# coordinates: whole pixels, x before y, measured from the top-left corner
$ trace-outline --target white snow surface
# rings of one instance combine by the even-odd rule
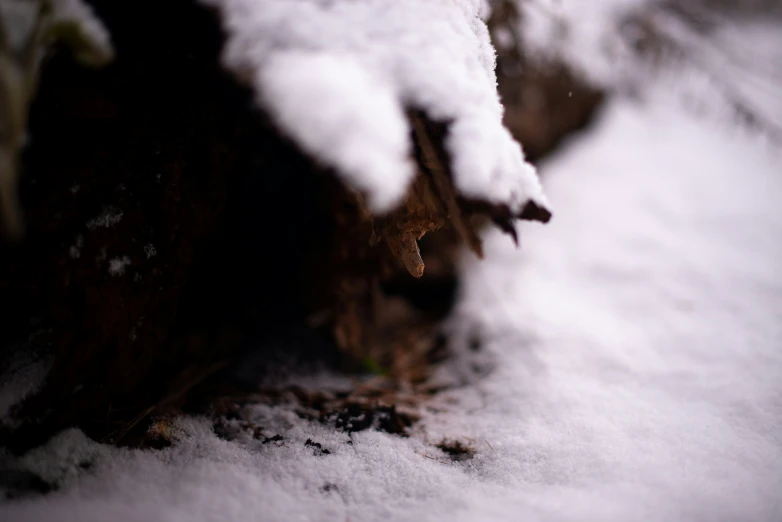
[[[24,466],[63,488],[47,496],[0,504],[0,519],[19,521],[191,521],[300,520],[629,521],[782,521],[782,187],[782,152],[748,132],[714,126],[659,101],[650,106],[619,99],[608,105],[595,127],[542,166],[547,190],[560,212],[548,226],[524,225],[522,250],[515,249],[507,237],[492,233],[486,237],[486,259],[480,262],[465,253],[463,294],[450,326],[455,340],[464,344],[463,355],[442,370],[445,376],[469,375],[476,364],[492,363],[490,371],[471,376],[464,385],[438,397],[408,439],[373,431],[348,435],[318,423],[301,420],[288,407],[250,406],[243,414],[263,428],[265,436],[283,435],[284,442],[263,444],[249,435],[231,443],[216,437],[207,419],[185,418],[177,422],[175,445],[162,451],[121,450],[97,445],[73,429],[23,459]],[[454,463],[433,446],[446,436],[475,446],[474,459]],[[303,443],[310,437],[332,453],[318,456]],[[466,346],[476,336],[483,341],[483,354],[473,355]]]
[[[384,213],[400,203],[415,174],[411,138],[405,110],[421,110],[435,121],[450,123],[445,145],[450,156],[455,186],[465,196],[507,206],[517,214],[529,200],[547,207],[534,167],[525,161],[521,148],[502,124],[502,108],[497,94],[494,52],[483,17],[488,12],[484,0],[293,0],[202,0],[220,10],[229,39],[224,54],[224,65],[254,87],[259,104],[271,115],[278,127],[314,158],[335,170],[347,184],[365,195],[372,210]]]

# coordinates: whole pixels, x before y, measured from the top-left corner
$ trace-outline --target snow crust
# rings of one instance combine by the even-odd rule
[[[384,213],[400,203],[415,174],[410,130],[405,111],[422,109],[431,119],[451,124],[445,147],[451,156],[456,188],[465,196],[505,205],[518,214],[530,199],[547,207],[533,166],[525,162],[522,150],[502,124],[502,109],[496,89],[495,55],[483,17],[487,12],[485,2],[476,0],[335,0],[326,2],[319,0],[203,0],[219,9],[229,36],[224,56],[224,65],[255,87],[259,104],[270,113],[276,124],[310,155],[336,171],[348,185],[365,194],[372,209]]]

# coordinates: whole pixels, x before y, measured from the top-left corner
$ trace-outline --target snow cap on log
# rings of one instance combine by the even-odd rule
[[[303,151],[326,166],[334,169],[346,185],[364,195],[371,211],[382,215],[401,205],[416,175],[408,110],[420,111],[430,120],[448,125],[444,141],[455,188],[461,198],[503,208],[512,217],[547,220],[550,213],[533,165],[526,162],[521,148],[502,123],[503,109],[496,90],[495,55],[483,17],[488,14],[485,2],[478,0],[334,0],[327,2],[319,0],[202,0],[219,11],[228,37],[223,59],[226,67],[255,89],[258,104],[271,115],[281,132],[293,139]],[[541,212],[524,212],[537,207]]]

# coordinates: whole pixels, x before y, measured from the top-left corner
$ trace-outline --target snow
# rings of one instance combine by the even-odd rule
[[[549,194],[561,212],[547,227],[524,226],[521,251],[499,233],[488,234],[484,262],[465,254],[463,294],[450,326],[455,341],[480,338],[484,352],[475,355],[468,349],[442,371],[465,377],[466,385],[436,397],[409,439],[372,431],[348,434],[299,418],[288,407],[248,406],[242,415],[264,429],[264,436],[283,435],[283,441],[264,444],[248,435],[232,443],[215,437],[208,419],[181,418],[174,428],[176,444],[162,452],[104,448],[72,429],[25,459],[24,465],[64,489],[44,497],[10,502],[0,507],[0,519],[17,521],[254,520],[557,520],[773,521],[782,518],[782,387],[779,380],[782,370],[782,221],[780,164],[782,151],[741,130],[711,125],[658,100],[653,106],[618,99],[607,107],[595,127],[541,167]],[[475,447],[475,458],[455,463],[433,446],[447,436]],[[331,452],[320,456],[304,443],[310,438]],[[491,370],[474,375],[475,362],[491,363]]]
[[[549,225],[523,224],[521,250],[499,232],[488,232],[483,262],[464,253],[462,295],[448,326],[457,356],[440,369],[438,379],[458,386],[431,399],[408,439],[373,431],[349,434],[298,417],[291,406],[247,405],[241,415],[282,441],[265,443],[246,434],[231,442],[216,437],[209,419],[182,416],[173,427],[174,445],[159,451],[109,448],[88,440],[79,430],[69,430],[15,463],[60,488],[47,496],[32,496],[0,504],[0,520],[33,521],[391,520],[694,521],[782,521],[782,240],[782,147],[751,129],[682,110],[680,93],[671,91],[664,74],[635,99],[614,95],[594,125],[541,166],[544,183],[558,214]],[[369,103],[390,118],[376,128],[372,118],[317,116],[313,121],[325,128],[340,120],[349,133],[382,132],[393,118],[400,84],[353,46],[364,34],[317,31],[296,36],[277,34],[278,12],[255,12],[256,2],[215,0],[232,13],[227,22],[260,29],[261,20],[279,37],[262,63],[250,63],[254,80],[277,66],[281,84],[258,89],[260,99],[272,95],[290,120],[290,134],[305,147],[293,98],[309,105],[309,98],[282,85],[318,75],[298,66],[332,67],[359,78],[342,87],[337,79],[301,88],[319,96],[366,82],[352,104]],[[728,65],[724,70],[763,114],[778,114],[782,101],[753,82],[756,77],[773,84],[773,74],[749,75],[746,86]],[[434,446],[445,438],[461,441],[476,450],[472,459],[455,462]],[[0,403],[6,408],[38,382],[39,377],[14,381],[0,391]],[[354,180],[369,193],[403,186],[401,176],[390,180],[361,175]],[[261,56],[267,51],[242,54],[241,45],[265,45],[266,38],[235,30],[236,59]],[[725,41],[748,42],[770,52],[769,35],[755,28],[743,38],[723,32]],[[303,13],[342,9],[343,2],[290,2]],[[304,376],[296,382],[307,387],[344,382],[342,375]],[[394,137],[373,152],[394,161]],[[453,10],[452,28],[470,28],[469,18]],[[690,88],[709,96],[711,86],[694,80]],[[305,445],[308,438],[331,452],[324,455]],[[396,8],[389,6],[388,30],[394,30]],[[670,69],[685,82],[690,69]],[[346,45],[344,56],[325,45]],[[332,148],[349,147],[336,137]],[[309,34],[311,46],[298,45]]]
[[[126,267],[130,265],[131,261],[128,256],[122,256],[114,258],[109,261],[108,271],[110,275],[115,277],[123,275],[125,272]]]
[[[630,77],[637,77],[640,68],[626,31],[622,31],[622,22],[632,15],[655,3],[650,0],[604,0],[597,2],[586,0],[515,0],[521,15],[517,32],[522,39],[526,50],[541,59],[558,59],[563,61],[590,81],[603,87],[613,87]]]
[[[480,397],[482,420],[494,429],[504,415],[523,415],[527,420],[503,429],[512,443],[506,456],[517,455],[506,479],[556,484],[535,492],[546,518],[618,520],[778,520],[782,512],[779,492],[782,488],[782,386],[778,380],[782,366],[782,243],[780,153],[735,132],[716,131],[671,109],[653,111],[624,103],[609,107],[597,130],[542,169],[552,201],[563,211],[547,230],[524,230],[524,252],[519,254],[495,237],[492,264],[471,264],[461,317],[477,318],[480,332],[506,332],[493,343],[504,354],[484,393],[497,401]],[[467,435],[492,437],[491,428]],[[498,400],[503,382],[510,399]],[[507,352],[514,343],[516,358]]]
[[[47,358],[38,358],[15,353],[7,364],[0,377],[0,426],[9,424],[8,414],[13,406],[40,388],[51,365],[52,361]]]
[[[86,223],[86,227],[90,230],[95,230],[99,228],[111,228],[121,221],[124,214],[122,210],[112,206],[106,206],[99,215],[91,219]]]
[[[354,1],[203,0],[219,9],[229,36],[223,63],[255,88],[259,105],[268,111],[279,127],[309,154],[337,172],[347,184],[365,195],[372,210],[384,213],[400,203],[415,174],[406,110],[421,110],[435,121],[451,123],[445,145],[450,155],[456,188],[465,196],[507,206],[518,214],[530,199],[547,207],[534,168],[524,161],[524,153],[501,122],[503,110],[497,94],[493,50],[485,23],[486,5],[479,0],[378,0]]]
[[[724,2],[722,6],[703,2],[660,2],[653,0],[532,0],[516,0],[522,15],[516,32],[520,35],[527,53],[534,59],[562,61],[591,83],[611,91],[619,91],[637,96],[650,96],[649,84],[653,84],[667,96],[675,93],[682,108],[718,121],[752,125],[767,134],[778,143],[782,143],[782,107],[779,85],[782,80],[782,47],[779,36],[780,3],[754,6],[749,2]],[[691,21],[687,21],[678,11],[690,13]]]
[[[8,41],[9,47],[15,52],[21,51],[31,39],[37,24],[45,22],[54,40],[58,38],[70,47],[76,59],[86,65],[99,66],[112,60],[114,53],[109,34],[90,6],[82,0],[41,0],[33,2],[26,0],[4,0],[0,5],[0,23]],[[41,11],[46,11],[45,16],[41,15]],[[47,45],[52,42],[45,41]]]
[[[84,239],[81,234],[76,237],[75,243],[69,247],[69,255],[72,259],[76,259],[80,258],[81,254],[81,250],[84,245]]]

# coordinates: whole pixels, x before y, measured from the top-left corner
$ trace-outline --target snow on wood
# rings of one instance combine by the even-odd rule
[[[346,184],[364,194],[373,212],[385,213],[401,203],[416,175],[407,110],[421,111],[431,120],[448,125],[445,143],[456,191],[464,197],[506,207],[512,216],[520,216],[529,202],[545,210],[548,206],[532,166],[524,160],[522,150],[502,124],[502,107],[497,96],[493,48],[482,16],[487,13],[483,2],[476,0],[385,0],[320,2],[315,0],[291,2],[275,0],[204,0],[219,9],[229,38],[223,61],[228,68],[255,88],[259,105],[270,113],[282,131],[313,157],[336,170]]]

